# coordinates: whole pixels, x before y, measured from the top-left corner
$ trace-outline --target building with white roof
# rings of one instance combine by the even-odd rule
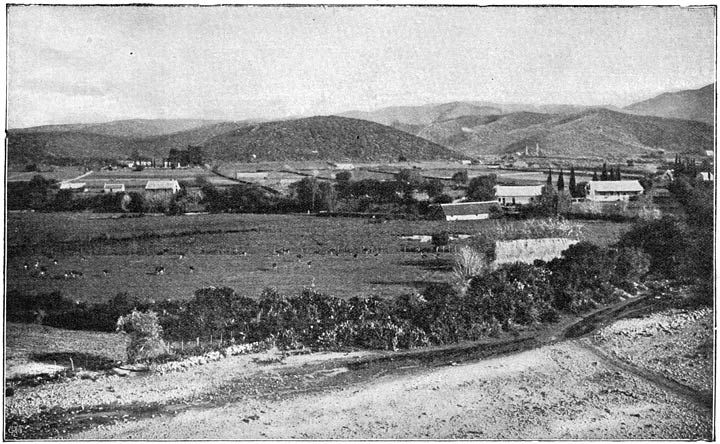
[[[490,216],[490,209],[499,204],[495,201],[485,201],[481,202],[466,202],[458,203],[440,204],[446,221],[471,220],[477,220],[488,219]]]
[[[145,190],[147,192],[169,192],[174,194],[180,191],[180,186],[177,180],[151,180],[146,183]]]
[[[497,203],[504,205],[524,205],[537,203],[542,193],[542,185],[526,186],[513,186],[497,185],[494,187]]]
[[[617,201],[628,200],[632,197],[637,196],[643,193],[644,189],[638,180],[621,180],[619,181],[592,181],[587,184],[588,189],[586,198],[591,201]]]

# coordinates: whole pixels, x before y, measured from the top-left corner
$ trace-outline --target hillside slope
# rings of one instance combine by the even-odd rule
[[[117,137],[73,131],[26,132],[22,130],[9,130],[7,134],[7,161],[9,165],[18,165],[23,166],[31,163],[76,164],[85,160],[104,159],[104,160],[125,158],[132,153],[132,143],[126,139]]]
[[[468,155],[502,154],[523,151],[526,145],[533,147],[538,144],[542,154],[547,156],[621,158],[657,154],[660,149],[665,152],[698,153],[713,148],[713,128],[701,122],[627,114],[600,108],[571,115],[557,115],[523,112],[497,116],[487,116],[481,119],[469,119],[465,117],[429,125],[420,132],[419,136]]]
[[[203,126],[210,125],[219,121],[196,119],[130,119],[128,120],[120,120],[103,123],[83,124],[49,125],[19,129],[22,133],[44,133],[77,132],[124,138],[141,138],[165,135],[194,129]]]
[[[624,108],[626,111],[638,114],[698,121],[713,125],[715,120],[715,107],[714,103],[715,95],[715,84],[711,84],[699,89],[693,90],[687,90],[671,93],[665,93],[653,98],[630,105]]]
[[[411,160],[447,158],[454,159],[459,157],[456,153],[436,144],[384,125],[362,120],[333,116],[323,116],[287,121],[269,122],[242,127],[210,139],[203,147],[212,158],[231,161],[270,160],[312,160],[395,161],[401,156]]]

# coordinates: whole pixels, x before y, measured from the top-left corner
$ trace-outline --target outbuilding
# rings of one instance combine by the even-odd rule
[[[493,201],[485,201],[481,202],[466,202],[458,203],[440,204],[446,221],[471,220],[477,220],[488,219],[490,216],[490,211],[492,207],[497,206],[497,202]]]
[[[60,185],[59,189],[62,190],[69,190],[82,192],[86,192],[87,190],[86,183],[84,182],[61,182]]]
[[[105,193],[112,193],[125,192],[125,185],[123,184],[104,184],[103,191]]]
[[[180,186],[177,180],[151,180],[146,183],[145,190],[147,192],[169,192],[174,194],[180,191]]]
[[[633,197],[637,196],[643,193],[644,189],[638,180],[623,180],[619,181],[592,181],[588,183],[588,190],[586,198],[591,201],[626,201]]]

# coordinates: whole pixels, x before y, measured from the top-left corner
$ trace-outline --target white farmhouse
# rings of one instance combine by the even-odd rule
[[[62,190],[70,190],[74,191],[85,192],[87,191],[86,184],[85,182],[61,182],[60,185],[59,189]]]
[[[440,204],[446,221],[471,220],[477,220],[488,219],[490,216],[490,209],[498,203],[494,201],[485,201],[481,202],[464,202],[460,203]]]
[[[642,194],[644,190],[641,184],[636,180],[622,180],[618,181],[592,181],[588,183],[588,189],[586,198],[591,201],[603,202],[604,201],[626,201],[635,196]]]
[[[177,180],[151,180],[146,183],[145,190],[147,192],[169,192],[174,194],[180,191],[180,186]]]
[[[497,185],[494,187],[495,191],[495,196],[499,205],[522,205],[533,204],[539,201],[539,199],[542,193],[542,185],[526,186],[511,186]]]
[[[104,184],[103,191],[105,193],[112,193],[125,192],[125,184]]]

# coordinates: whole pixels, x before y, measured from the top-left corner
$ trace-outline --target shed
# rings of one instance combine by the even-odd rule
[[[701,181],[714,181],[714,174],[710,172],[699,172],[696,177],[696,180]]]
[[[338,170],[354,170],[355,166],[351,163],[333,163],[335,162],[329,164],[334,168]]]
[[[619,181],[592,181],[588,183],[588,188],[587,199],[593,201],[615,201],[628,200],[632,197],[642,194],[644,189],[638,180],[623,180]]]
[[[494,186],[497,203],[504,205],[518,205],[535,203],[538,200],[542,193],[542,185],[522,186],[511,186],[498,185]]]
[[[488,219],[490,216],[490,209],[498,203],[494,201],[485,201],[481,202],[466,202],[458,203],[440,204],[446,221],[469,220],[475,220]]]
[[[103,191],[105,193],[111,193],[124,192],[125,190],[125,184],[104,184]]]
[[[61,182],[60,185],[60,190],[65,190],[82,191],[86,191],[86,183],[84,182]]]
[[[147,192],[170,192],[173,194],[177,193],[180,189],[180,186],[177,180],[151,180],[146,183],[145,190]]]

